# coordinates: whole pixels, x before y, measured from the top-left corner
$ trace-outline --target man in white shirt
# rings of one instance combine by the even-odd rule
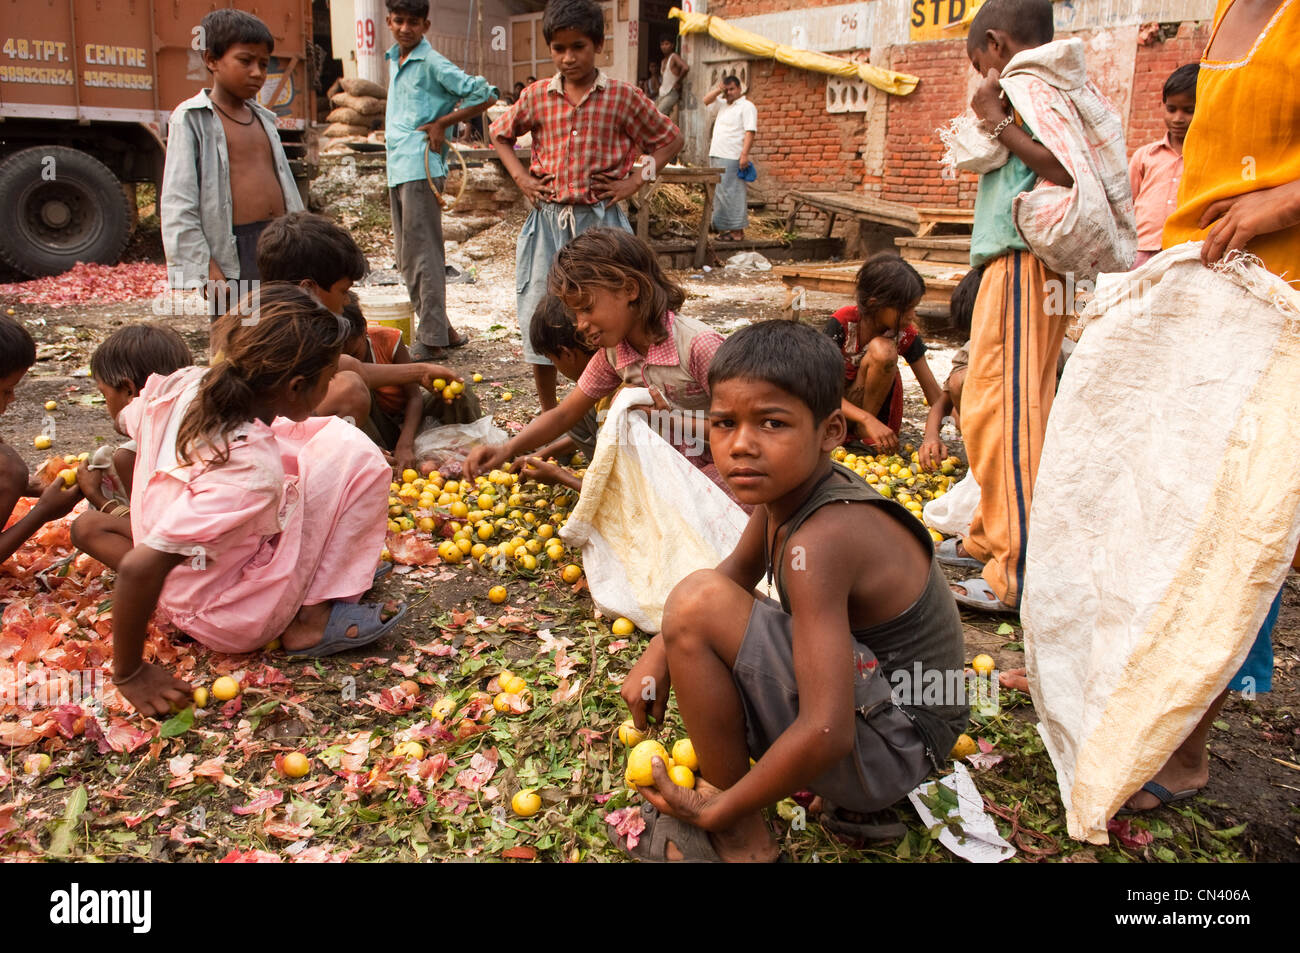
[[[709,165],[725,169],[716,192],[711,226],[720,233],[720,240],[742,241],[747,221],[747,186],[753,175],[749,154],[757,131],[757,109],[742,93],[740,83],[735,75],[725,77],[704,96],[703,103],[710,107],[721,94],[725,102],[717,109],[709,152]]]

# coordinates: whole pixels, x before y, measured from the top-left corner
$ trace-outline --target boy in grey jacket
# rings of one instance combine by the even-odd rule
[[[268,27],[254,15],[234,9],[220,9],[207,14],[201,22],[204,61],[213,78],[213,85],[180,104],[171,114],[160,205],[161,230],[170,283],[173,288],[204,288],[213,320],[234,306],[257,281],[256,246],[259,234],[274,217],[304,209],[276,129],[274,113],[253,101],[265,81],[274,42]]]

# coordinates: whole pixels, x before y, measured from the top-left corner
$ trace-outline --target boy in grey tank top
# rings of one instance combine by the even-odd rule
[[[874,832],[863,816],[895,804],[944,761],[967,720],[961,621],[955,602],[937,566],[928,534],[912,516],[829,458],[845,437],[841,358],[834,344],[810,327],[774,320],[741,330],[724,342],[710,366],[711,440],[716,464],[738,500],[756,507],[735,551],[715,569],[696,572],[675,587],[665,608],[662,628],[624,682],[622,694],[638,727],[663,717],[672,687],[699,760],[700,780],[693,790],[673,785],[661,760],[654,758],[655,785],[641,788],[645,829],[630,854],[643,860],[771,861],[779,852],[760,811],[799,790],[810,789],[822,798],[824,826],[869,837]],[[757,597],[752,588],[766,575],[776,583],[780,604]],[[946,686],[939,693],[911,684],[919,670],[928,686]]]

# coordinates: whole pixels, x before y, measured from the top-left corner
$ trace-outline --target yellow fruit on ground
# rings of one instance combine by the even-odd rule
[[[632,750],[629,755],[625,776],[627,780],[638,786],[652,786],[654,782],[652,766],[652,758],[658,757],[667,764],[669,756],[664,746],[657,741],[651,740],[646,740],[637,744]]]
[[[482,374],[477,372],[472,375],[472,380],[476,383],[482,382],[483,378]]]
[[[527,552],[533,555],[539,554],[542,548],[542,542],[535,538],[531,538],[525,544],[525,548]]]
[[[425,753],[423,746],[419,742],[413,741],[405,741],[396,746],[394,750],[394,755],[409,760],[423,760]]]
[[[537,813],[542,805],[541,798],[531,789],[526,789],[518,792],[511,798],[511,808],[518,817],[530,817]]]
[[[621,743],[628,747],[633,747],[645,740],[645,732],[637,728],[633,720],[629,718],[620,725],[618,731],[618,737]]]
[[[236,697],[240,692],[240,684],[235,678],[228,676],[222,676],[213,683],[211,690],[212,695],[219,701],[227,701]]]
[[[477,535],[479,539],[484,540],[491,539],[494,533],[494,528],[492,524],[487,522],[481,522],[477,527]]]
[[[508,391],[502,393],[501,398],[504,401],[509,401],[513,399],[513,394]]]
[[[48,435],[42,434],[34,437],[33,444],[35,449],[42,450],[50,448],[52,444],[51,439]]]
[[[582,569],[577,565],[571,563],[562,568],[561,577],[565,583],[572,584],[576,583],[582,576]]]
[[[936,544],[942,543],[944,539],[943,534],[934,529],[930,529],[929,532],[932,539]]]
[[[538,537],[544,540],[549,539],[554,535],[554,527],[548,523],[543,523],[537,527],[536,534]]]
[[[389,519],[387,525],[388,532],[399,533],[402,531],[399,523],[394,519]]]
[[[978,654],[972,661],[972,667],[976,673],[983,675],[987,675],[992,673],[995,667],[995,662],[993,658],[987,654]]]
[[[493,586],[488,593],[488,598],[491,603],[496,604],[502,604],[508,597],[507,589],[503,586]]]
[[[636,630],[634,625],[630,620],[620,617],[615,619],[611,626],[611,630],[614,635],[622,636],[631,634]]]
[[[563,559],[565,555],[563,545],[554,541],[546,547],[546,556],[553,562],[558,562]]]
[[[431,713],[434,719],[441,721],[445,720],[455,712],[457,706],[455,700],[449,696],[444,696],[436,701],[431,709]]]
[[[206,708],[209,701],[209,693],[207,688],[201,686],[194,689],[193,696],[195,707],[200,708]]]
[[[978,747],[973,739],[968,735],[964,733],[959,736],[950,753],[950,759],[956,760],[967,757],[977,751]]]
[[[526,682],[523,678],[516,675],[511,675],[508,679],[499,681],[502,691],[511,694],[520,694],[526,687]]]
[[[417,527],[421,532],[432,533],[436,527],[436,521],[430,517],[422,517],[417,522]]]
[[[285,776],[292,778],[300,778],[306,775],[310,770],[310,760],[300,752],[293,751],[284,755],[281,760],[281,769]]]
[[[473,545],[467,535],[456,538],[456,545],[463,555],[470,555],[473,549]]]
[[[504,713],[510,711],[510,703],[506,692],[501,692],[496,695],[493,700],[493,706],[496,711]]]
[[[471,548],[470,555],[475,558],[479,558],[486,552],[488,547],[483,543],[475,543]]]
[[[43,774],[51,766],[51,759],[49,755],[44,753],[37,753],[28,756],[25,760],[24,765],[24,772],[29,775],[36,775]]]
[[[695,785],[695,777],[693,771],[685,765],[678,764],[669,769],[669,776],[673,783],[678,786],[692,789]]]
[[[50,411],[54,411],[57,407],[57,402],[53,400],[48,400],[44,405],[45,410]]]
[[[405,484],[413,484],[415,480],[420,479],[420,474],[415,469],[407,468],[402,471],[402,482]]]
[[[698,770],[698,758],[694,750],[692,741],[688,738],[683,738],[674,743],[671,754],[673,761],[679,765],[683,765],[692,771]]]

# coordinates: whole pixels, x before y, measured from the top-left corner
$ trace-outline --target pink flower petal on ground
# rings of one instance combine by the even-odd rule
[[[284,793],[276,788],[263,793],[244,805],[231,808],[232,813],[239,815],[246,815],[258,813],[269,809],[281,803],[284,797]]]

